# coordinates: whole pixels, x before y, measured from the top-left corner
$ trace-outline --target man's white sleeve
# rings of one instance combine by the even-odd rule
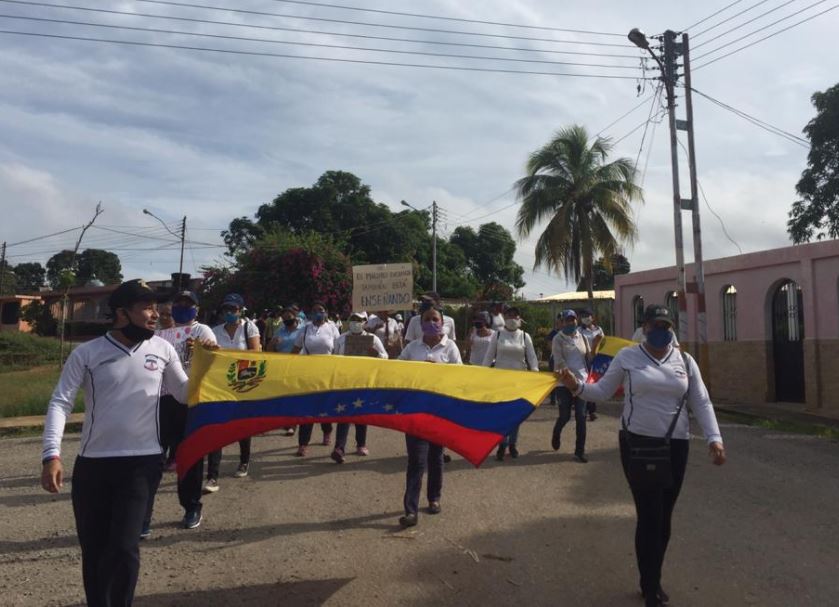
[[[86,366],[81,351],[77,349],[70,354],[63,368],[58,382],[51,397],[48,407],[45,423],[43,438],[42,460],[54,456],[60,456],[60,449],[67,418],[71,414],[77,393],[84,381]]]

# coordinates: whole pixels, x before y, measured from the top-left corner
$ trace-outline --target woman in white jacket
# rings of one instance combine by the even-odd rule
[[[521,329],[521,320],[518,308],[510,307],[504,311],[505,322],[503,327],[493,335],[483,362],[484,366],[502,369],[539,371],[538,361],[531,336]],[[518,458],[517,442],[518,434],[518,426],[500,442],[496,456],[497,461],[503,461],[505,453],[508,447],[512,458]]]

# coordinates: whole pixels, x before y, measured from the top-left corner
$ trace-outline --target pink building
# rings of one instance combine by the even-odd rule
[[[839,415],[839,239],[712,260],[705,263],[706,302],[710,365],[706,381],[715,400],[752,404],[777,401],[806,403],[807,408]],[[677,316],[676,271],[675,266],[617,276],[615,310],[616,334],[629,338],[638,325],[643,307],[652,303],[666,304]],[[688,294],[688,330],[678,338],[694,352],[697,333],[696,296]],[[689,284],[694,278],[693,264],[686,267]]]

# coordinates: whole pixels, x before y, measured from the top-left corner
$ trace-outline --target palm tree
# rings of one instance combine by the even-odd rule
[[[589,304],[593,307],[593,264],[596,257],[601,256],[608,260],[636,239],[637,231],[632,215],[631,202],[643,198],[641,188],[634,183],[635,169],[631,160],[623,157],[607,164],[606,160],[612,146],[609,140],[598,137],[591,143],[584,127],[576,125],[558,131],[552,140],[529,157],[526,168],[528,174],[516,182],[514,186],[521,204],[515,224],[520,238],[528,237],[537,225],[548,221],[536,244],[534,269],[543,265],[549,270],[564,274],[567,280],[577,282],[584,276],[587,287]]]

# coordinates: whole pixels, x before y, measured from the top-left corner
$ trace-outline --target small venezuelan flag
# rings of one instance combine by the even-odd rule
[[[587,379],[587,383],[595,383],[604,375],[616,354],[625,347],[637,345],[635,342],[628,340],[612,336],[605,336],[600,345],[598,350],[593,359],[590,371]]]
[[[280,427],[323,422],[358,423],[394,429],[446,446],[478,466],[505,435],[528,417],[556,385],[552,374],[360,357],[326,356],[304,356],[258,352],[225,350],[213,351],[197,348],[192,363],[188,402],[189,406],[186,435],[177,452],[178,474],[182,475],[205,454],[242,439]]]

